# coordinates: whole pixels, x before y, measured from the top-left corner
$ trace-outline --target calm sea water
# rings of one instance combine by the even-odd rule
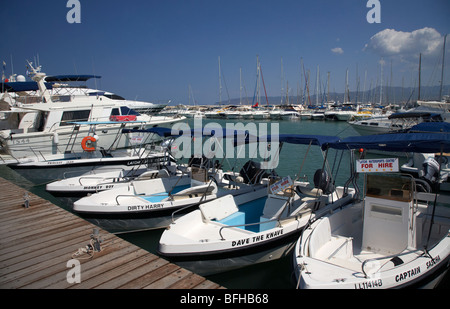
[[[293,270],[292,254],[284,258],[270,262],[255,265],[207,277],[210,280],[227,288],[242,289],[294,289],[295,285]],[[279,164],[275,171],[281,176],[289,175],[293,178],[306,175],[311,182],[315,171],[323,166],[324,159],[322,153],[317,146],[312,146],[309,150],[307,145],[300,145],[284,144],[280,154]],[[335,135],[341,137],[358,135],[348,123],[337,121],[311,121],[307,120],[291,121],[252,121],[260,131],[267,125],[267,134],[271,133],[272,124],[278,124],[280,134],[304,134]],[[44,184],[36,185],[24,179],[8,168],[0,165],[0,175],[5,178],[52,202],[57,205],[70,211],[72,200],[57,198],[46,192]],[[159,240],[163,230],[150,231],[121,234],[120,237],[144,249],[156,254]],[[336,175],[336,185],[343,185],[349,176],[349,158],[348,153],[344,153],[341,158],[341,153],[330,150],[327,157],[330,170]],[[223,164],[223,168],[227,170],[233,167],[238,171],[243,164],[252,156],[247,150],[245,158],[220,160]],[[201,124],[215,123],[225,128],[227,123],[243,123],[243,120],[219,120],[215,119],[209,120],[204,119]],[[193,119],[186,121],[190,127],[195,128]],[[443,285],[448,288],[449,274]]]

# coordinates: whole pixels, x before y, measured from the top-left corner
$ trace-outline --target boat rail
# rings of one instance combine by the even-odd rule
[[[115,199],[116,201],[116,203],[119,207],[120,205],[120,204],[118,200],[121,197],[136,197],[136,198],[140,196],[146,196],[145,194],[141,193],[142,194],[137,194],[121,195],[117,195]],[[150,196],[154,196],[152,195],[147,195]],[[156,193],[159,194],[161,193]],[[155,193],[154,195],[156,195]]]
[[[275,219],[268,220],[263,222],[259,222],[244,224],[234,225],[222,226],[219,230],[219,234],[221,238],[222,242],[223,240],[227,240],[223,237],[222,233],[222,230],[227,228],[242,227],[265,224],[276,221],[278,221],[278,223],[277,227],[280,227],[281,225],[281,221],[279,218],[275,218]],[[283,219],[283,221],[288,219],[291,218],[292,218],[297,216],[293,216],[285,219]]]
[[[111,179],[113,183],[115,182],[119,182],[121,178],[122,179],[125,177],[109,177],[91,176],[87,176],[83,177],[80,177],[78,181],[81,186],[87,186],[80,181],[83,179],[101,179],[106,181],[110,180],[111,182]]]
[[[382,260],[386,259],[386,262],[382,264],[380,262],[380,266],[376,271],[372,272],[375,273],[379,271],[386,263],[390,262],[393,258],[401,256],[402,254],[393,254],[393,255],[377,257],[371,258],[364,261],[363,262],[361,265],[361,270],[364,275],[365,278],[368,278],[369,276],[366,272],[364,268],[367,263],[375,261]],[[422,252],[422,250],[415,249],[417,250],[412,250],[405,253],[404,254],[408,254],[414,252]],[[427,254],[423,254],[423,256],[428,256]]]

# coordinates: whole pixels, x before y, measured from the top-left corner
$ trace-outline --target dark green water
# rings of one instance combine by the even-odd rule
[[[227,288],[244,289],[294,289],[297,282],[294,282],[292,255],[281,259],[215,275],[210,276],[206,278]],[[322,167],[324,159],[322,153],[317,146],[313,146],[308,150],[308,145],[299,145],[285,144],[280,154],[279,164],[275,171],[282,176],[290,175],[293,179],[298,175],[306,175],[311,182],[315,171]],[[279,134],[285,134],[290,133],[299,134],[336,135],[342,138],[358,134],[345,122],[333,121],[303,121],[253,121],[260,131],[267,125],[267,134],[271,134],[271,125],[275,124],[279,125]],[[0,165],[0,175],[5,178],[52,202],[57,205],[70,211],[72,201],[68,199],[62,199],[54,197],[45,191],[45,185],[35,185],[24,179],[8,168]],[[119,235],[124,239],[155,254],[158,246],[159,238],[164,230],[155,230],[151,231],[130,233]],[[345,152],[342,156],[331,149],[328,154],[329,169],[333,171],[333,177],[337,171],[336,185],[343,185],[349,176],[349,155]],[[252,156],[247,150],[245,158],[220,160],[223,164],[224,171],[230,169],[234,166],[238,169]],[[214,120],[203,120],[202,125],[212,122],[224,127],[233,120]],[[193,119],[187,121],[190,127],[194,128]],[[306,160],[303,159],[308,151]],[[241,122],[241,119],[234,122]],[[444,283],[447,288],[448,283]]]

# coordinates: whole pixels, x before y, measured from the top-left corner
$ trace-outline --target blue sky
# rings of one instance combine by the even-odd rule
[[[197,104],[213,104],[219,100],[218,56],[221,58],[222,80],[222,101],[239,97],[240,67],[247,96],[253,96],[256,74],[256,55],[260,60],[268,96],[279,96],[288,81],[291,95],[296,95],[302,72],[300,62],[302,58],[305,70],[311,70],[311,88],[315,87],[317,65],[320,69],[321,84],[326,84],[327,72],[330,72],[330,91],[344,92],[346,70],[348,69],[350,90],[356,90],[358,72],[361,91],[366,80],[366,89],[380,80],[380,58],[384,59],[383,75],[384,83],[391,75],[392,66],[393,85],[413,86],[417,84],[418,56],[422,51],[423,74],[422,85],[431,85],[439,83],[443,36],[450,31],[450,0],[381,0],[381,24],[369,24],[365,18],[369,10],[366,0],[318,0],[312,1],[290,0],[163,0],[155,1],[81,0],[81,24],[69,24],[66,19],[67,0],[46,0],[38,1],[24,0],[3,2],[0,17],[2,24],[2,36],[0,46],[0,60],[7,62],[6,73],[11,73],[11,58],[15,73],[24,74],[26,61],[38,56],[44,72],[50,75],[65,74],[95,74],[103,76],[96,86],[101,89],[111,91],[130,99],[153,101],[171,99],[173,103],[188,103],[189,84]],[[447,64],[445,83],[450,84],[450,69]],[[283,77],[281,73],[281,58],[283,62]],[[447,41],[447,54],[450,47]]]

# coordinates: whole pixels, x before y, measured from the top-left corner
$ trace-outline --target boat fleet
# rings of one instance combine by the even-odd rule
[[[450,259],[450,186],[447,154],[450,150],[450,126],[447,121],[447,112],[408,111],[408,117],[394,112],[378,122],[415,118],[415,122],[378,134],[367,130],[363,135],[347,137],[295,134],[281,134],[277,136],[251,137],[247,131],[222,131],[200,128],[185,132],[168,128],[172,124],[190,117],[187,113],[165,116],[137,113],[127,101],[113,94],[88,88],[76,88],[62,83],[99,78],[95,76],[48,76],[30,64],[33,82],[16,81],[3,84],[1,102],[7,109],[2,111],[0,138],[0,156],[3,163],[37,184],[45,185],[47,191],[57,196],[74,197],[72,211],[110,232],[119,233],[157,229],[163,229],[158,245],[158,254],[200,275],[210,275],[290,256],[297,288],[367,289],[436,286],[447,272]],[[236,163],[228,171],[223,164],[227,156],[208,157],[196,154],[178,161],[174,154],[174,143],[179,137],[188,135],[193,143],[195,138],[201,136],[207,140],[232,139],[234,147],[267,140],[281,152],[283,144],[302,145],[298,155],[299,173],[292,175],[278,175],[276,169],[267,169],[263,162],[251,159],[241,166]],[[255,119],[300,119],[305,112],[294,108],[246,110],[236,107],[195,114],[191,117],[225,117],[229,119],[244,118],[247,112]],[[410,153],[412,159],[401,166],[393,159],[367,159],[364,155],[373,150],[389,153]],[[350,168],[344,185],[336,185],[338,167],[344,154],[350,158]],[[312,179],[301,176],[302,167],[314,156],[323,158],[323,162],[318,162]],[[323,118],[327,117],[349,121],[349,115],[340,107],[340,114],[320,113]],[[134,106],[152,103],[133,102]]]

